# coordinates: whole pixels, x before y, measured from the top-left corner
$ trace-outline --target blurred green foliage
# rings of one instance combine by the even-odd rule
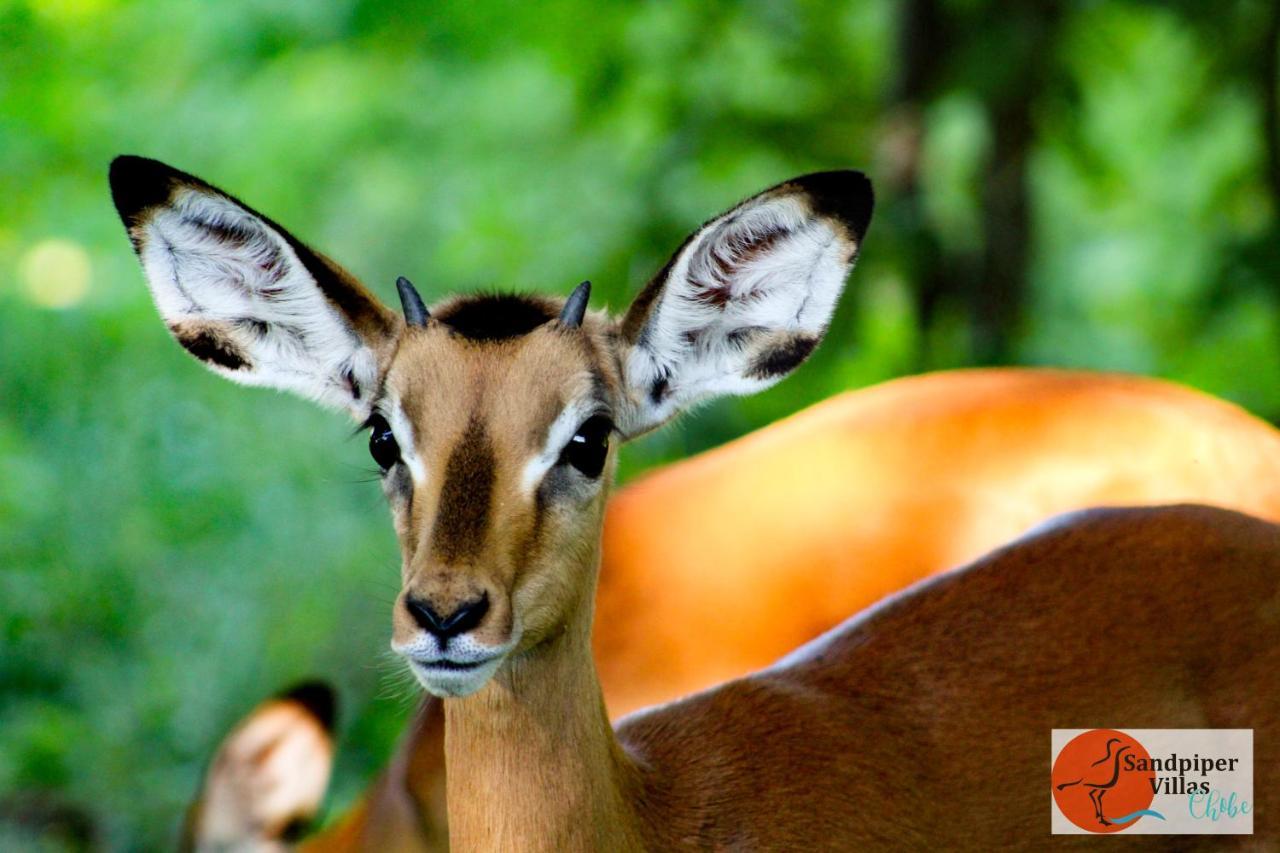
[[[853,165],[873,174],[881,199],[863,259],[823,349],[796,378],[757,398],[717,404],[625,452],[624,477],[738,435],[833,393],[911,371],[993,361],[1127,370],[1176,378],[1280,418],[1280,265],[1277,214],[1275,12],[1267,2],[1021,4],[912,0],[502,4],[469,2],[0,0],[0,828],[0,845],[155,847],[172,844],[181,812],[218,737],[261,697],[301,676],[322,675],[339,685],[346,704],[334,808],[349,802],[390,749],[413,699],[385,650],[398,569],[395,544],[363,444],[342,421],[291,398],[237,388],[207,373],[168,341],[108,199],[105,165],[121,151],[155,156],[229,189],[345,264],[389,300],[395,275],[410,275],[428,298],[486,287],[566,291],[582,277],[596,281],[598,302],[619,309],[696,223],[747,194],[803,170]]]

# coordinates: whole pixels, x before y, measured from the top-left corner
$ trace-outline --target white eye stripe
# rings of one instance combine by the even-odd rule
[[[426,472],[424,463],[416,451],[415,434],[408,417],[404,413],[397,399],[390,395],[377,405],[377,410],[385,417],[400,450],[401,459],[409,470],[415,486],[420,486],[426,481]]]
[[[521,488],[524,495],[531,495],[546,474],[557,462],[563,449],[567,445],[583,422],[601,410],[600,402],[593,397],[586,397],[573,402],[559,414],[548,430],[547,438],[542,451],[530,459],[523,470],[521,478]]]

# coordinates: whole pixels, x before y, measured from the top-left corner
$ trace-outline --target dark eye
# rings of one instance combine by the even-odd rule
[[[608,451],[610,436],[613,430],[613,423],[604,415],[596,415],[584,422],[562,452],[560,462],[570,465],[589,478],[596,478],[601,474]]]
[[[400,459],[400,448],[386,420],[381,415],[375,414],[369,418],[368,424],[371,430],[369,442],[369,448],[371,456],[384,473],[397,463]]]

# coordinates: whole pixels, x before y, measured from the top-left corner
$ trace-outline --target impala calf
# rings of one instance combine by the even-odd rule
[[[772,669],[609,728],[588,640],[604,500],[616,438],[650,430],[702,397],[765,388],[800,363],[820,338],[871,216],[870,185],[856,172],[804,176],[756,196],[695,232],[618,323],[585,312],[585,288],[561,305],[542,299],[457,299],[429,311],[403,282],[404,325],[353,281],[272,224],[205,183],[152,162],[125,158],[113,166],[113,190],[162,312],[180,343],[216,370],[249,383],[290,388],[345,407],[367,422],[402,545],[404,584],[393,615],[394,643],[428,691],[444,697],[450,841],[460,849],[662,849],[680,846],[825,846],[1014,837],[1045,824],[1043,758],[1049,725],[1078,725],[1081,713],[1125,714],[1128,725],[1173,725],[1199,715],[1275,729],[1276,696],[1258,681],[1276,662],[1276,530],[1261,522],[1206,508],[1103,513],[1062,525],[855,621]],[[1091,671],[1098,658],[1060,652],[1067,634],[1106,637],[1109,673]],[[1159,620],[1191,628],[1163,649],[1139,641]],[[972,734],[982,724],[998,730],[1006,756],[993,761]],[[1105,602],[1143,595],[1151,609],[1135,620]],[[1117,698],[1113,671],[1152,673]],[[1208,589],[1193,582],[1212,564],[1218,575]]]

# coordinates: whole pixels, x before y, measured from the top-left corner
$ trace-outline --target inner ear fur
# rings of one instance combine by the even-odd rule
[[[277,223],[227,193],[194,176],[151,159],[123,155],[112,162],[109,175],[113,201],[147,275],[149,287],[170,332],[185,349],[211,369],[241,383],[281,388],[362,414],[389,359],[404,322],[335,262],[309,248]]]
[[[680,409],[713,395],[754,393],[778,381],[801,364],[822,339],[847,276],[858,255],[872,215],[874,197],[870,181],[859,171],[832,171],[804,175],[771,187],[712,219],[691,235],[642,291],[617,326],[625,381],[632,403],[628,433],[636,434],[658,426]]]

